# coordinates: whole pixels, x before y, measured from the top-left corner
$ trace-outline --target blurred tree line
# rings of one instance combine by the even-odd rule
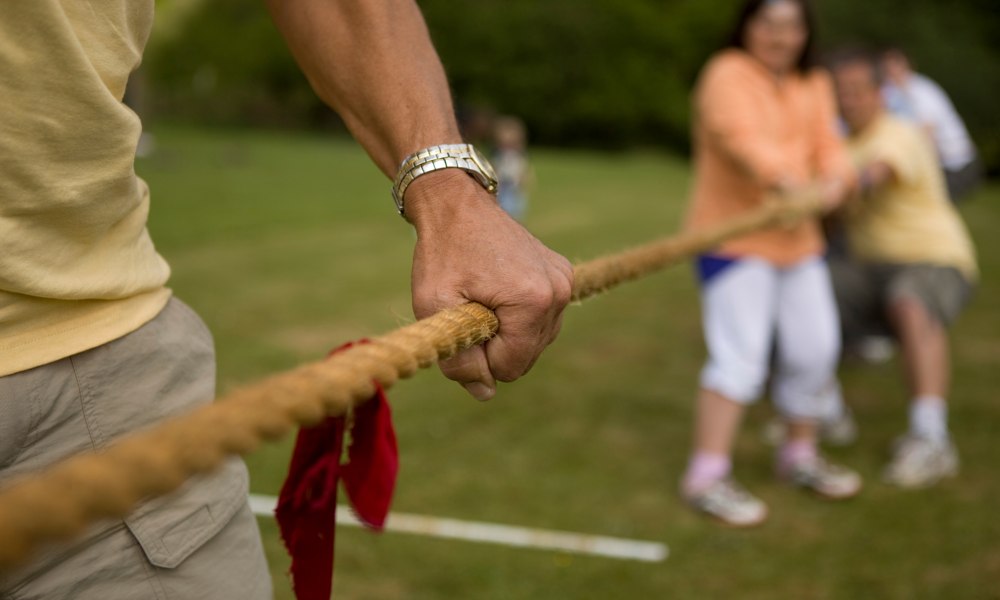
[[[448,73],[460,112],[517,114],[526,121],[534,144],[615,147],[651,143],[685,151],[688,143],[690,90],[703,63],[728,34],[740,0],[418,0]],[[336,116],[321,104],[298,69],[259,0],[158,0],[158,22],[144,62],[148,111],[153,117],[236,125],[342,128]],[[1000,6],[992,0],[817,0],[820,17],[820,44],[826,49],[843,42],[899,45],[910,53],[918,69],[936,80],[949,92],[994,172],[1000,171]]]

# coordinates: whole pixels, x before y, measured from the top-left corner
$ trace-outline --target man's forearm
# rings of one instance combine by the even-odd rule
[[[442,371],[483,401],[496,392],[496,381],[512,381],[527,372],[560,329],[562,312],[572,293],[573,273],[570,263],[544,246],[498,207],[493,196],[474,180],[456,169],[441,169],[413,181],[406,190],[406,215],[417,230],[411,285],[415,317],[424,318],[441,309],[475,300],[493,309],[501,323],[499,334],[484,345],[467,350],[441,364]],[[400,163],[413,152],[435,145],[461,142],[447,82],[421,14],[413,0],[266,0],[274,19],[319,96],[340,114],[351,131],[384,173],[392,179]]]
[[[419,9],[412,0],[266,0],[271,15],[317,94],[342,117],[350,131],[384,173],[392,179],[401,161],[415,151],[434,145],[460,142],[447,80]]]

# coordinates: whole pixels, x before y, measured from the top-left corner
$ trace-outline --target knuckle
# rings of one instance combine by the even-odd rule
[[[555,294],[552,284],[541,280],[537,280],[528,284],[527,288],[524,292],[524,303],[529,308],[544,312],[554,303],[555,298]]]
[[[556,301],[555,289],[550,285],[538,286],[532,293],[531,300],[531,305],[536,308],[545,311],[549,309]]]
[[[483,353],[483,349],[478,347],[466,350],[449,359],[440,361],[439,366],[442,373],[448,379],[462,383],[473,381],[480,380],[483,374],[480,362],[485,363],[485,359],[481,356]]]
[[[521,374],[521,371],[517,371],[508,369],[501,370],[494,371],[494,376],[496,380],[505,383],[510,383],[517,380]]]
[[[438,311],[454,306],[459,303],[448,299],[443,292],[449,288],[438,285],[423,285],[414,289],[412,293],[412,302],[415,312],[422,313],[415,315],[419,318],[423,318],[431,315]]]
[[[467,370],[461,362],[450,359],[445,361],[442,361],[438,364],[443,375],[448,379],[455,381],[460,381],[464,380],[468,377]]]
[[[505,341],[503,352],[487,352],[488,358],[488,368],[495,380],[507,383],[514,381],[524,372],[525,367],[530,361],[532,357],[531,341],[525,340],[520,343],[512,343],[511,339]]]
[[[413,305],[420,305],[421,307],[434,305],[436,298],[436,286],[423,284],[415,287],[412,290]]]
[[[563,268],[568,270],[572,273],[573,267],[571,262],[565,257],[561,255],[557,254],[557,259],[560,264]]]
[[[564,278],[557,278],[553,283],[553,289],[554,299],[556,304],[560,310],[568,304],[572,296],[573,286],[571,282]]]
[[[444,376],[449,379],[455,379],[463,376],[465,373],[464,365],[459,361],[458,362],[454,358],[445,360],[439,362],[439,368]]]

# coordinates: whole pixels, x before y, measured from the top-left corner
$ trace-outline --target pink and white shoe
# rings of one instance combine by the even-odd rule
[[[764,502],[752,495],[732,478],[726,478],[717,481],[703,491],[690,495],[682,494],[687,504],[692,508],[713,518],[722,524],[730,527],[743,528],[753,527],[761,524],[768,518],[768,510]]]
[[[806,489],[825,499],[842,500],[856,496],[862,488],[862,477],[855,471],[843,466],[830,463],[818,455],[814,460],[784,465],[779,464],[777,472],[779,478],[789,484]]]

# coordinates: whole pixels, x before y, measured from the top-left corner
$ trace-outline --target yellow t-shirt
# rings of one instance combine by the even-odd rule
[[[917,263],[955,267],[972,282],[978,278],[975,251],[967,228],[948,197],[942,171],[931,143],[925,134],[914,126],[888,114],[882,114],[860,134],[850,137],[848,143],[853,160],[859,169],[878,160],[888,163],[895,172],[896,181],[880,190],[872,197],[859,201],[848,216],[848,241],[853,256],[861,261],[906,264]]]
[[[139,64],[153,21],[154,0],[27,0],[0,2],[0,244],[0,376],[22,371],[101,345],[137,329],[157,315],[169,299],[170,291],[164,287],[171,271],[156,251],[145,227],[150,204],[148,187],[134,174],[134,155],[141,128],[138,117],[121,102],[129,75]]]

